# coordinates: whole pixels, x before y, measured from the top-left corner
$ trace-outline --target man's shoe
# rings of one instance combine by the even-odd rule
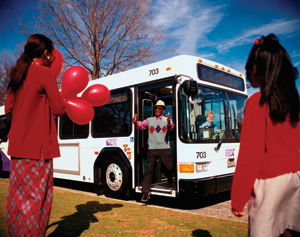
[[[170,189],[174,189],[174,186],[173,181],[172,183],[168,183],[168,188]]]
[[[146,202],[150,199],[150,193],[143,193],[143,195],[141,199],[141,202],[145,203]]]

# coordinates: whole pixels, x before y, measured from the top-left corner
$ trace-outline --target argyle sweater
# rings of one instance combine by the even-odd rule
[[[155,117],[150,117],[152,118],[148,118],[148,128],[149,132],[148,139],[149,150],[152,149],[166,149],[170,148],[169,141],[169,137],[167,131],[168,131],[167,124],[167,118],[163,116],[159,122]]]

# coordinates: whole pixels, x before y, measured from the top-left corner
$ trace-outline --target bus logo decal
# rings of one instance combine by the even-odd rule
[[[226,149],[225,152],[225,156],[228,157],[234,156],[234,153],[235,149]]]
[[[116,141],[118,140],[116,139],[107,139],[106,141],[106,145],[109,146],[117,146]]]
[[[134,137],[130,137],[130,142],[134,142]]]

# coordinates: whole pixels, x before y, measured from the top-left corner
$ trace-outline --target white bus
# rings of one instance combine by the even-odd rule
[[[88,125],[76,125],[65,115],[58,120],[58,135],[61,154],[61,158],[54,159],[54,178],[91,183],[95,185],[97,191],[102,187],[106,196],[116,198],[125,198],[129,193],[129,189],[140,193],[147,162],[147,146],[148,130],[137,130],[132,123],[132,118],[136,113],[139,121],[153,116],[153,107],[157,100],[163,100],[167,107],[165,114],[169,113],[175,125],[174,130],[169,132],[172,157],[174,164],[173,176],[175,187],[170,189],[167,184],[167,180],[163,173],[164,168],[160,158],[157,162],[150,193],[156,195],[178,197],[184,194],[202,196],[230,190],[239,147],[239,140],[244,107],[247,96],[245,77],[239,72],[226,66],[198,57],[182,55],[99,79],[90,81],[89,85],[100,84],[107,86],[111,93],[110,101],[102,107],[95,107],[95,117]],[[202,125],[206,120],[206,113],[209,109],[214,111],[214,123],[220,132],[215,133],[214,128]],[[2,152],[6,152],[7,141],[1,144]]]

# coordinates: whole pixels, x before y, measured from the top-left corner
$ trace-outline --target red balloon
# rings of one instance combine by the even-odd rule
[[[89,80],[89,74],[87,70],[84,67],[80,66],[72,66],[66,70],[62,77],[61,85],[63,97],[66,99],[72,99],[77,97],[77,94],[84,90],[88,84]]]
[[[82,125],[88,124],[93,118],[94,116],[94,110],[92,105],[83,99],[77,98],[78,99],[74,99],[66,100],[66,110],[67,114],[72,121],[77,124]]]
[[[54,61],[51,66],[51,70],[52,72],[55,76],[56,78],[59,75],[63,67],[63,59],[62,55],[59,50],[55,48],[55,57],[56,57]]]
[[[109,89],[105,86],[100,84],[96,84],[87,88],[83,93],[81,97],[87,101],[94,106],[102,106],[106,104],[109,101],[110,97],[110,93]]]
[[[62,90],[59,90],[59,93],[64,101],[65,101],[65,100],[62,94]]]

